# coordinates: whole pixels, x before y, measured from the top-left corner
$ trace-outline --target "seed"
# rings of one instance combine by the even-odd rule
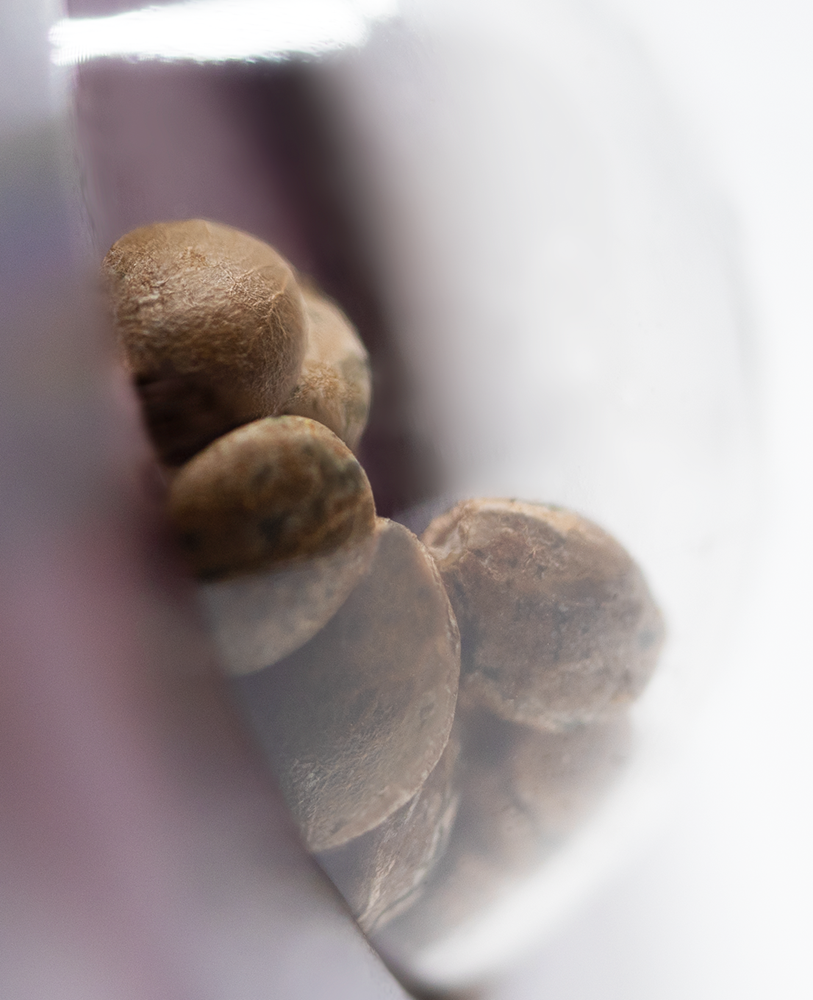
[[[430,875],[424,893],[413,907],[382,930],[374,942],[395,962],[409,968],[416,956],[484,915],[527,877],[537,872],[600,804],[630,757],[631,731],[626,716],[561,732],[542,731],[501,720],[486,711],[460,712],[455,725],[463,739],[460,777],[461,801],[447,850]]]
[[[342,846],[318,854],[317,859],[342,894],[365,933],[379,930],[414,904],[424,890],[428,876],[445,850],[460,801],[456,770],[460,748],[454,730],[438,763],[416,795],[376,828]]]
[[[367,570],[375,548],[374,539],[372,535],[355,542],[345,543],[335,552],[296,564],[234,578],[198,584],[198,597],[219,651],[221,664],[229,674],[241,675],[258,671],[279,661],[309,641],[336,613]]]
[[[350,322],[334,303],[320,294],[315,288],[300,279],[308,324],[307,347],[299,381],[291,396],[282,408],[283,413],[308,417],[325,424],[353,450],[357,447],[368,418],[371,394],[371,379],[367,352]]]
[[[606,532],[575,513],[544,505],[517,501],[479,499],[461,503],[431,523],[423,538],[436,559],[460,626],[462,650],[461,697],[470,705],[482,705],[503,718],[543,728],[558,729],[614,716],[641,692],[654,668],[664,634],[662,619],[639,569],[624,549]]]
[[[289,264],[267,244],[237,229],[201,220],[150,224],[126,234],[110,249],[102,265],[112,300],[115,325],[126,362],[140,396],[147,428],[162,462],[178,466],[217,437],[242,424],[278,412],[297,384],[306,345],[305,321],[301,294]]]
[[[217,439],[179,470],[170,487],[168,511],[193,574],[201,580],[214,581],[297,564],[353,546],[372,535],[375,524],[374,501],[366,475],[350,450],[327,427],[306,418],[286,416],[255,421]]]
[[[417,793],[439,759],[447,743],[453,720],[459,675],[459,635],[446,594],[429,553],[409,531],[396,523],[379,519],[376,533],[377,545],[369,571],[324,629],[305,645],[273,667],[233,681],[235,693],[273,767],[286,800],[310,851],[323,851],[338,846],[375,828]]]
[[[466,746],[466,771],[462,780],[463,796],[457,838],[507,872],[522,870],[538,862],[567,839],[597,804],[630,756],[631,728],[626,714],[609,721],[576,726],[566,731],[544,731],[504,721],[485,711],[461,712],[461,726]]]

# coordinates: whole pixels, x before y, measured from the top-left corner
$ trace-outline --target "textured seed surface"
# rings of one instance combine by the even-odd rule
[[[140,395],[147,427],[161,460],[169,465],[179,465],[221,434],[257,418],[278,413],[297,383],[306,346],[304,306],[293,272],[285,260],[266,243],[233,228],[199,219],[148,225],[124,235],[106,255],[103,266],[112,301],[114,321],[127,364]]]
[[[663,638],[663,622],[641,572],[625,550],[607,533],[575,513],[539,504],[485,499],[462,502],[430,524],[422,538],[436,559],[460,626],[462,649],[461,697],[470,705],[481,704],[505,719],[553,729],[613,716],[639,694],[652,673]]]
[[[418,793],[379,826],[342,846],[319,854],[316,858],[342,893],[363,930],[369,932],[381,928],[414,904],[424,890],[427,878],[446,848],[459,803],[459,791],[456,771],[460,746],[453,732],[439,761]]]
[[[561,844],[589,814],[630,756],[631,728],[626,714],[610,721],[580,725],[566,731],[541,731],[501,720],[487,712],[465,712],[460,714],[466,749],[466,769],[463,778],[463,799],[458,836],[471,849],[509,869],[525,868]]]
[[[371,377],[367,352],[352,325],[339,308],[309,284],[300,282],[308,325],[306,352],[299,381],[291,396],[282,408],[283,413],[309,417],[326,425],[353,450],[357,447],[368,418],[371,395]]]
[[[374,500],[366,475],[350,450],[327,427],[306,418],[287,416],[256,421],[219,438],[180,469],[170,486],[169,513],[193,573],[202,580],[224,579],[299,562],[353,546],[371,535],[375,526]]]
[[[325,556],[318,556],[298,564],[199,585],[198,596],[220,654],[220,662],[229,674],[242,675],[263,669],[290,654],[312,638],[332,618],[368,569],[375,547],[373,534],[358,541],[343,544],[337,551]]]
[[[377,525],[377,545],[370,569],[330,622],[309,643],[271,668],[233,681],[234,689],[275,771],[279,784],[308,847],[315,852],[337,847],[377,826],[418,792],[446,747],[453,720],[459,675],[459,636],[447,597],[431,557],[418,540],[403,526],[381,519]]]
[[[602,801],[630,757],[631,731],[627,718],[577,727],[567,732],[545,732],[500,720],[486,712],[460,713],[455,726],[463,738],[460,806],[447,850],[429,878],[429,885],[415,906],[384,929],[374,942],[388,954],[407,965],[409,956],[439,940],[486,910],[521,880],[541,867]]]

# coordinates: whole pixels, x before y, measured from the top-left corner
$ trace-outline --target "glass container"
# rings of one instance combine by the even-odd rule
[[[370,940],[405,983],[442,991],[469,986],[492,974],[544,934],[647,835],[668,801],[669,777],[693,711],[720,666],[747,574],[753,490],[747,362],[747,311],[738,271],[735,227],[724,202],[704,174],[642,52],[602,6],[557,0],[280,3],[197,3],[152,7],[140,17],[78,5],[52,35],[55,60],[75,65],[76,132],[87,217],[98,258],[127,231],[151,222],[200,217],[240,228],[272,244],[343,309],[370,351],[374,403],[358,456],[370,479],[379,514],[422,534],[434,517],[469,498],[507,498],[568,508],[600,526],[621,544],[641,569],[665,622],[666,640],[654,675],[642,695],[607,727],[549,732],[483,715],[448,769],[431,818],[432,860],[418,863],[388,910],[366,899]],[[228,683],[261,751],[275,757],[265,698],[274,698],[271,666]],[[325,852],[316,855],[353,906],[363,863],[389,870],[409,861],[417,836],[407,829],[391,860]],[[525,767],[543,804],[518,803],[512,784]]]

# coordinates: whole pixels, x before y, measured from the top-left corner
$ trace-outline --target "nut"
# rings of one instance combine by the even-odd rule
[[[445,749],[453,721],[459,675],[459,635],[446,594],[430,555],[414,535],[400,525],[381,519],[376,526],[377,546],[369,571],[328,624],[310,642],[271,668],[233,681],[234,689],[276,773],[279,784],[310,851],[322,851],[336,847],[376,827],[417,793]]]
[[[353,326],[335,304],[300,279],[308,325],[307,347],[299,381],[291,396],[282,408],[283,413],[308,417],[326,425],[354,451],[357,447],[368,418],[371,394],[371,380],[368,355]]]
[[[276,414],[296,386],[307,342],[302,298],[291,267],[267,244],[237,229],[201,220],[151,224],[124,235],[108,252],[103,265],[112,300],[114,320],[127,365],[141,397],[145,421],[161,461],[170,466],[179,465],[217,437],[238,426],[261,417]]]
[[[422,537],[437,561],[459,623],[462,648],[461,697],[470,705],[483,705],[503,718],[543,728],[558,729],[613,716],[640,693],[653,671],[663,637],[663,622],[641,573],[626,551],[606,532],[575,513],[553,507],[510,500],[477,499],[463,502],[432,522]]]
[[[193,573],[202,580],[212,581],[294,564],[356,545],[372,534],[375,524],[374,502],[367,477],[350,450],[327,427],[306,418],[287,416],[259,420],[239,428],[213,442],[178,471],[169,490],[169,513]]]
[[[428,876],[445,850],[459,803],[459,792],[456,771],[460,747],[454,730],[439,761],[417,794],[376,828],[338,848],[318,854],[317,859],[344,897],[364,932],[379,930],[410,907],[421,895]]]

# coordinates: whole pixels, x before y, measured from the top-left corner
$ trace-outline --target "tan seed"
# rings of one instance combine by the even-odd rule
[[[218,580],[297,563],[356,545],[372,534],[375,524],[374,502],[367,477],[351,451],[327,427],[306,418],[288,416],[255,421],[219,438],[181,468],[170,486],[169,513],[193,573],[202,580]]]
[[[338,307],[309,284],[300,280],[308,324],[307,347],[300,377],[296,387],[282,409],[283,413],[308,417],[325,424],[353,450],[357,447],[367,422],[371,396],[371,380],[368,355],[354,328]]]
[[[447,850],[429,877],[427,886],[417,904],[382,930],[374,943],[393,960],[408,968],[413,957],[487,911],[524,879],[540,869],[562,844],[599,806],[628,761],[631,747],[631,729],[626,715],[606,723],[580,726],[566,732],[545,732],[501,720],[484,711],[459,713],[455,726],[463,738],[460,805]]]
[[[625,550],[607,533],[578,514],[541,504],[483,499],[462,502],[432,523],[422,537],[436,559],[461,629],[462,657],[461,697],[469,704],[481,704],[503,718],[543,728],[557,729],[613,716],[640,693],[654,669],[664,634],[662,619],[640,570]]]
[[[363,930],[368,933],[382,928],[413,905],[425,888],[428,877],[446,848],[459,803],[459,791],[456,771],[460,748],[454,730],[439,761],[417,794],[376,828],[338,848],[318,854],[317,860],[340,890]]]
[[[217,437],[239,425],[278,412],[298,381],[306,344],[304,306],[292,269],[276,251],[260,240],[230,227],[198,219],[155,224],[136,229],[119,239],[105,257],[103,269],[111,295],[115,325],[127,365],[141,398],[145,421],[161,462],[178,466]]]
[[[459,675],[459,637],[448,599],[430,555],[412,533],[394,522],[378,520],[377,547],[369,571],[328,624],[311,641],[272,668],[234,681],[234,689],[272,765],[286,800],[310,850],[323,851],[338,846],[375,828],[416,794],[443,753],[452,726]]]
[[[312,638],[332,618],[368,569],[375,547],[373,534],[358,541],[345,544],[335,552],[293,565],[199,585],[198,596],[220,654],[220,662],[229,674],[242,675],[260,670],[287,656]]]
[[[542,731],[502,720],[485,711],[462,712],[460,718],[466,749],[466,770],[462,779],[463,799],[457,836],[470,850],[480,854],[504,872],[519,872],[537,863],[565,841],[598,804],[629,758],[632,732],[626,714],[609,721],[576,726],[566,731]]]

